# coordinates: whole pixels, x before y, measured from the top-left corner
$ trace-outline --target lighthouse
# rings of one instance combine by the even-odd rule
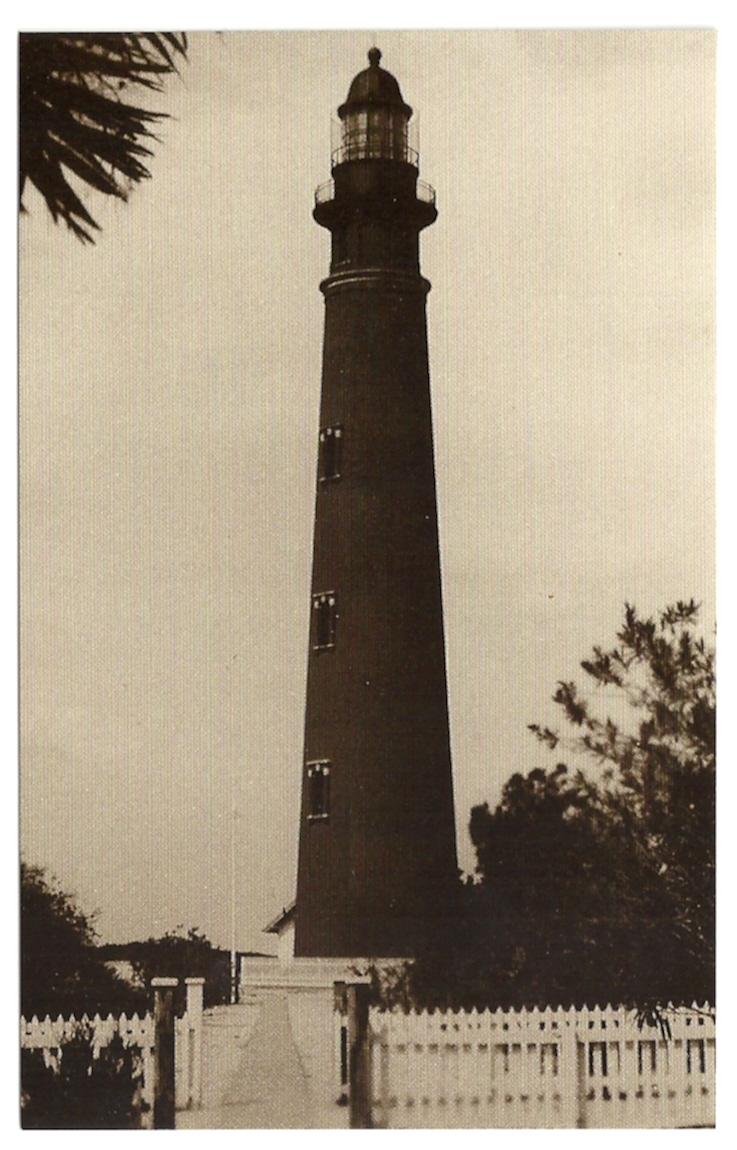
[[[410,106],[405,103],[396,79],[380,66],[381,52],[371,48],[368,67],[356,76],[340,109],[341,142],[332,156],[332,179],[317,190],[313,219],[331,234],[330,272],[320,285],[325,304],[321,407],[316,439],[317,468],[297,890],[293,919],[295,958],[414,957],[449,927],[457,878],[457,868],[425,301],[431,284],[420,273],[419,236],[437,217],[434,191],[418,179],[418,156],[409,143]]]

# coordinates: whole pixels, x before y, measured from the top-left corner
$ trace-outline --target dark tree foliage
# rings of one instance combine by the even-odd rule
[[[216,947],[198,927],[186,930],[180,925],[160,938],[153,938],[119,947],[103,947],[104,953],[125,955],[132,963],[136,977],[142,985],[149,987],[152,977],[174,977],[180,980],[175,993],[175,1013],[183,1013],[186,998],[185,977],[205,977],[204,1000],[206,1006],[230,1002],[230,952]]]
[[[670,941],[678,956],[679,977],[668,983],[663,976],[663,993],[683,1001],[706,998],[714,1004],[716,840],[716,685],[714,652],[694,632],[699,608],[693,600],[666,608],[657,618],[640,619],[634,607],[626,604],[624,624],[611,651],[595,647],[592,658],[581,665],[596,687],[594,701],[581,694],[574,683],[560,682],[554,698],[577,733],[567,744],[589,755],[605,767],[602,783],[590,785],[591,801],[596,804],[619,842],[620,869],[631,859],[652,889],[656,889],[670,925]],[[623,696],[632,708],[635,729],[628,731],[610,719],[597,717],[602,700],[613,692]],[[562,740],[557,732],[536,725],[531,728],[540,740],[555,749]]]
[[[145,1008],[145,999],[107,967],[96,944],[96,935],[92,919],[81,911],[71,896],[60,889],[54,880],[48,878],[43,869],[21,862],[20,920],[21,966],[21,1011],[26,1017],[52,1015],[106,1014]]]
[[[573,683],[560,683],[554,697],[577,733],[567,740],[548,728],[531,728],[548,747],[586,752],[606,767],[595,780],[559,764],[555,768],[511,776],[494,811],[486,804],[472,809],[470,831],[477,858],[476,876],[461,888],[457,932],[440,940],[387,988],[377,987],[377,998],[426,1006],[507,1007],[620,1003],[656,1013],[665,1004],[715,1003],[714,969],[715,803],[715,656],[693,632],[698,607],[692,602],[666,609],[657,619],[640,619],[633,607],[626,607],[624,624],[613,650],[596,649],[582,667],[604,695],[614,690],[626,699],[635,722],[631,732],[607,717],[597,718],[596,700],[582,694]]]
[[[493,947],[501,960],[500,983],[507,986],[519,1004],[620,1004],[643,1006],[664,996],[691,1000],[699,988],[698,979],[676,944],[672,910],[656,872],[621,839],[617,826],[597,804],[582,776],[570,779],[561,764],[553,772],[533,771],[525,780],[511,779],[501,803],[493,814],[486,807],[474,809],[471,828],[482,882],[477,891],[479,908],[493,934]]]
[[[165,33],[22,33],[19,42],[20,185],[20,209],[27,180],[41,193],[55,223],[62,219],[80,240],[94,242],[91,230],[100,228],[66,177],[70,173],[97,191],[125,200],[132,186],[151,175],[144,161],[152,153],[148,143],[156,138],[151,128],[166,115],[146,110],[120,95],[132,88],[161,91],[163,77],[177,70],[177,59],[186,57],[187,41],[185,34]]]

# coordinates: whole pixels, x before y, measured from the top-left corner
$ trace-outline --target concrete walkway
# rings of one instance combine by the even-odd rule
[[[319,1129],[315,1107],[309,1093],[304,1068],[292,1033],[285,994],[271,994],[256,1006],[232,1007],[205,1019],[203,1038],[203,1108],[178,1112],[176,1118],[177,1129]]]

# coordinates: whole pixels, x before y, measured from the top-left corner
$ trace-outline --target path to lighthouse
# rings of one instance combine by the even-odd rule
[[[176,1129],[310,1129],[348,1126],[347,1111],[336,1106],[327,1109],[321,1105],[310,1088],[311,1076],[296,1045],[285,994],[277,993],[266,997],[259,1004],[219,1007],[205,1012],[202,1045],[203,1105],[200,1109],[177,1112]]]

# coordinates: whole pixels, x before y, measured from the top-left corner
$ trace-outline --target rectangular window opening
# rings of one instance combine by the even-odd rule
[[[337,599],[335,593],[330,591],[313,594],[313,649],[319,651],[332,649],[335,645],[335,638],[337,618]]]
[[[319,454],[318,477],[320,483],[339,479],[341,475],[342,457],[343,429],[341,425],[322,428],[319,435]]]
[[[325,760],[307,763],[308,797],[308,809],[307,816],[309,820],[324,820],[329,817],[330,803],[330,775],[331,763]]]

